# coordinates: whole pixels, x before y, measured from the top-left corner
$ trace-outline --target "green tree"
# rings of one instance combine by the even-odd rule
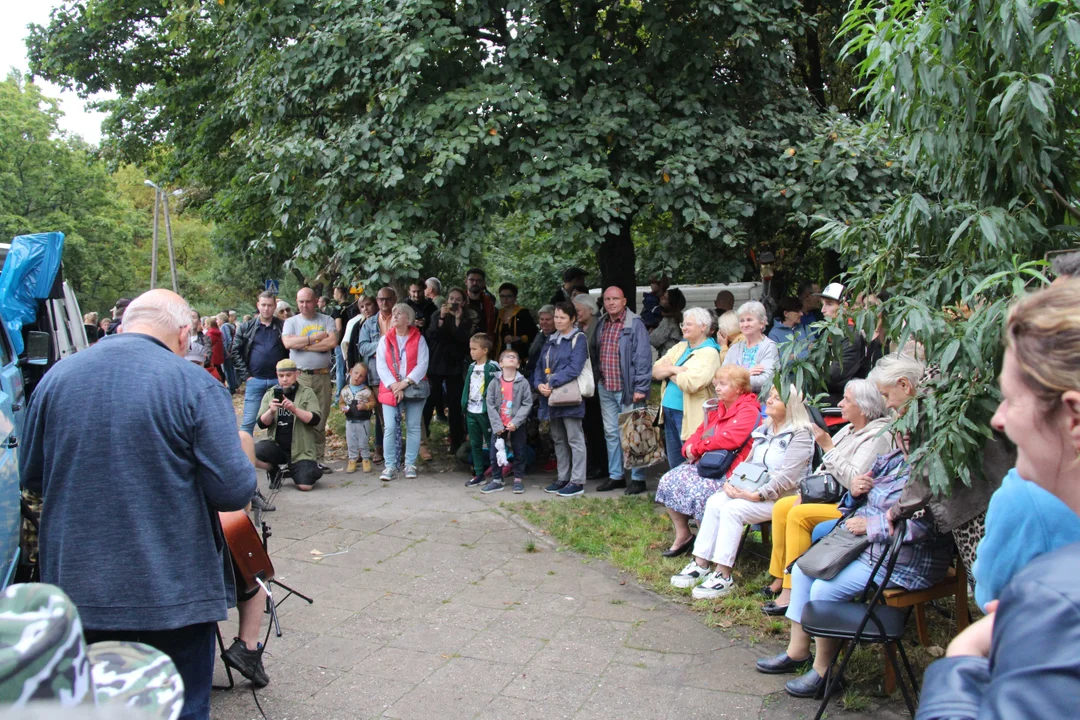
[[[849,266],[848,280],[853,294],[889,289],[893,296],[883,307],[886,333],[903,345],[911,338],[924,346],[928,363],[939,368],[942,376],[904,422],[916,435],[915,463],[928,470],[935,490],[947,491],[956,479],[968,485],[979,470],[981,451],[998,398],[996,380],[1002,353],[1000,333],[1008,304],[1030,284],[1045,282],[1036,263],[1048,250],[1071,245],[1076,232],[1068,217],[1076,217],[1080,122],[1073,105],[1080,87],[1080,7],[1044,0],[1027,3],[1008,0],[933,0],[916,6],[906,0],[886,4],[858,2],[845,19],[846,55],[859,58],[858,70],[866,85],[859,91],[871,123],[864,132],[886,134],[893,155],[912,182],[878,213],[858,219],[831,219],[817,235],[823,245],[840,253]],[[857,312],[861,331],[872,334],[876,320],[874,311]],[[810,375],[813,367],[795,366]]]
[[[109,89],[120,96],[109,103],[111,151],[132,162],[162,157],[176,178],[205,187],[209,216],[268,262],[294,261],[385,280],[413,275],[431,258],[451,252],[464,259],[478,256],[494,225],[512,214],[523,242],[548,238],[552,258],[593,251],[604,283],[635,285],[635,228],[650,228],[648,265],[676,267],[694,257],[744,259],[746,246],[790,236],[796,248],[809,246],[808,230],[791,226],[789,198],[780,190],[790,169],[786,149],[812,141],[824,111],[803,86],[828,83],[832,65],[800,73],[794,66],[792,42],[804,43],[819,22],[793,0],[659,3],[533,0],[280,1],[198,3],[72,2],[55,11],[48,28],[35,28],[29,41],[33,71],[87,93]],[[803,63],[822,65],[820,46]]]

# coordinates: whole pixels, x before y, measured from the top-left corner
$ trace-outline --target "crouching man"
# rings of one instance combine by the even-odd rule
[[[262,399],[257,422],[258,426],[267,430],[269,439],[260,441],[255,448],[256,466],[271,471],[281,464],[287,464],[294,482],[299,490],[309,491],[323,474],[316,459],[316,429],[320,421],[320,402],[314,391],[298,384],[299,369],[292,359],[283,359],[276,364],[276,372],[278,385],[267,390]]]

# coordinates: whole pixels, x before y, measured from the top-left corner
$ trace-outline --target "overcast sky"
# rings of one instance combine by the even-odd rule
[[[0,70],[5,78],[12,67],[28,72],[25,39],[29,23],[46,24],[52,7],[63,4],[52,0],[0,0],[0,17],[4,18],[0,24]],[[59,121],[62,129],[81,136],[88,142],[95,144],[100,143],[103,114],[89,111],[85,107],[86,103],[71,91],[62,92],[60,88],[37,78],[45,94],[60,99],[60,107],[65,116]]]

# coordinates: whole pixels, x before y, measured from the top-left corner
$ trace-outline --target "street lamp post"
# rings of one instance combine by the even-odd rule
[[[155,288],[157,279],[159,208],[163,210],[173,292],[179,293],[176,264],[167,197],[165,191],[152,181],[147,179],[144,184],[155,189],[155,194],[153,224],[152,261],[150,285],[151,290]]]

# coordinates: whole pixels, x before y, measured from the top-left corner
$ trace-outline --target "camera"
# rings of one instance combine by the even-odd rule
[[[274,399],[280,402],[284,399],[285,395],[284,390],[280,385],[273,386],[273,395]]]

